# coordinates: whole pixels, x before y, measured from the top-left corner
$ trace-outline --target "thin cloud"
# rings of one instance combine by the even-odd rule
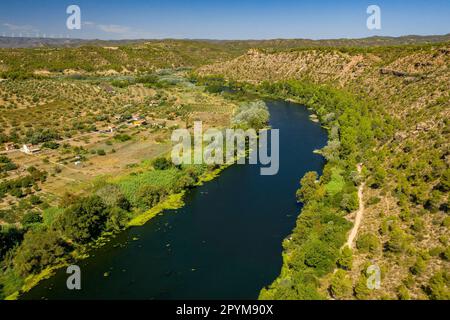
[[[112,25],[98,25],[98,28],[103,31],[109,33],[118,34],[122,35],[131,33],[132,29],[132,28],[126,26],[116,25],[110,24]]]
[[[93,28],[101,31],[107,33],[121,35],[129,34],[133,32],[133,30],[131,27],[113,24],[100,24],[90,21],[85,21],[82,25],[88,28]]]
[[[37,32],[40,31],[36,28],[30,25],[18,25],[7,23],[3,23],[3,26],[10,30],[10,31],[19,32]]]

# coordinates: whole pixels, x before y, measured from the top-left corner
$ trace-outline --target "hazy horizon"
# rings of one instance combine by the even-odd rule
[[[165,38],[134,38],[112,39],[90,38],[82,38],[50,37],[46,37],[20,36],[22,37],[16,36],[12,37],[7,35],[6,36],[0,35],[0,38],[28,39],[41,39],[68,40],[91,41],[159,41],[170,40],[203,41],[215,41],[219,42],[234,41],[274,41],[279,40],[283,41],[292,40],[319,41],[347,40],[358,40],[376,38],[397,38],[420,37],[442,37],[450,35],[450,33],[446,33],[444,34],[426,34],[422,35],[416,34],[408,34],[396,36],[382,35],[384,36],[374,36],[355,38],[346,37],[330,38],[321,38],[317,39],[305,38],[280,38],[242,39],[226,39],[204,38],[173,38],[169,37]]]
[[[450,2],[443,0],[425,2],[417,0],[405,1],[399,0],[389,1],[385,0],[369,1],[360,0],[328,1],[317,2],[309,0],[303,1],[284,0],[280,1],[257,0],[217,2],[201,0],[185,1],[178,0],[166,1],[131,0],[126,2],[116,0],[100,1],[21,0],[7,3],[0,14],[0,36],[27,36],[64,37],[87,40],[186,39],[203,40],[243,40],[298,39],[322,40],[339,39],[355,39],[376,36],[386,36],[395,37],[411,35],[444,35],[450,33]],[[69,5],[78,5],[81,10],[81,30],[67,30],[66,23],[68,16],[66,10]],[[366,25],[368,16],[367,9],[369,5],[378,5],[381,9],[381,30],[369,30]]]

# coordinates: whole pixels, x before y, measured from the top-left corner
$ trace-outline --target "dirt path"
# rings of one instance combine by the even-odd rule
[[[358,233],[364,214],[365,209],[364,205],[363,192],[365,185],[365,183],[363,183],[358,187],[359,208],[356,214],[353,228],[350,233],[346,244],[349,248],[353,249],[354,243]],[[358,173],[360,174],[362,170],[362,164],[359,164],[357,170],[358,168]]]

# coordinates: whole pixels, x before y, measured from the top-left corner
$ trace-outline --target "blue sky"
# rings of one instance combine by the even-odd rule
[[[80,0],[3,0],[0,12],[0,35],[13,35],[68,36],[75,38],[125,39],[136,38],[180,38],[203,39],[259,39],[282,38],[309,38],[313,39],[336,38],[354,38],[381,35],[395,36],[415,34],[424,35],[450,33],[450,0],[444,0],[401,0],[351,0],[306,0],[238,0],[209,1],[201,0]],[[68,31],[66,25],[67,16],[66,8],[74,3],[81,8],[82,18],[82,30]],[[373,3],[381,8],[382,18],[382,29],[370,31],[366,26],[367,15],[366,8]]]

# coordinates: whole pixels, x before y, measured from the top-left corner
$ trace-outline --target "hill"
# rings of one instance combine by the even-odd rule
[[[306,206],[291,237],[285,241],[284,265],[280,277],[260,297],[271,299],[305,299],[324,297],[339,299],[427,299],[449,299],[449,293],[449,202],[450,152],[449,148],[450,120],[450,46],[448,42],[439,44],[356,48],[345,47],[306,49],[276,50],[252,49],[246,54],[227,62],[201,67],[197,71],[201,77],[222,76],[233,84],[262,94],[296,100],[314,109],[323,124],[330,128],[330,144],[323,151],[328,163],[318,189],[301,198]],[[362,190],[365,211],[353,250],[341,250],[339,259],[339,247],[345,243],[347,229],[327,229],[332,218],[336,228],[341,217],[353,222],[355,217],[347,211],[357,193],[352,183],[357,162],[362,162],[364,167],[362,179],[366,182]],[[368,265],[376,265],[382,270],[382,286],[380,290],[369,291],[366,287]],[[299,194],[307,192],[302,188]],[[353,211],[358,207],[351,205]],[[340,269],[336,274],[334,268]]]

